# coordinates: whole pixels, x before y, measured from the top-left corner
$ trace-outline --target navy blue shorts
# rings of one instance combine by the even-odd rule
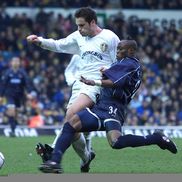
[[[6,98],[7,100],[7,107],[13,107],[20,108],[22,104],[22,98],[6,97],[8,98]]]
[[[101,131],[105,131],[107,132],[111,130],[117,130],[121,131],[122,123],[124,122],[121,122],[113,118],[99,118],[99,117],[96,112],[93,112],[92,109],[87,108],[77,113],[81,121],[82,125],[81,132]]]

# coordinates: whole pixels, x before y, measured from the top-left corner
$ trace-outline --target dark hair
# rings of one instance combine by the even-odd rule
[[[131,45],[133,49],[137,50],[137,46],[138,48],[137,42],[131,37],[133,36],[127,35],[125,36],[127,37],[122,40],[123,41],[127,42],[127,43],[130,47]]]
[[[137,50],[138,44],[137,46],[137,42],[133,39],[129,39],[128,42],[129,45],[135,50]]]
[[[97,22],[97,17],[96,12],[92,9],[88,7],[81,7],[83,8],[79,8],[75,13],[75,18],[80,18],[81,17],[85,19],[85,21],[89,23],[93,20],[95,20],[96,24]]]

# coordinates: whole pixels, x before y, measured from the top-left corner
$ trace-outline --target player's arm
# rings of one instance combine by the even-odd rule
[[[59,39],[60,40],[55,40],[51,38],[50,39],[46,39],[42,37],[38,37],[37,35],[31,35],[27,37],[27,41],[30,43],[34,43],[44,49],[50,50],[51,51],[64,53],[73,54],[77,54],[81,53],[79,52],[80,50],[76,40],[74,38],[78,36],[76,31],[65,38]]]
[[[76,75],[79,69],[80,59],[81,59],[80,56],[77,55],[73,55],[70,62],[69,63],[66,68],[64,73],[66,81],[68,85],[69,86],[70,86],[74,83],[76,79]]]
[[[104,79],[100,80],[89,80],[85,78],[82,76],[81,75],[80,81],[88,85],[94,86],[109,87],[114,87],[114,85],[113,81],[109,79],[103,80]]]

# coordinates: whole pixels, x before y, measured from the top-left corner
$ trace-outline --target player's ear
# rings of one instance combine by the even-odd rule
[[[90,23],[90,25],[96,24],[95,20],[93,19]]]

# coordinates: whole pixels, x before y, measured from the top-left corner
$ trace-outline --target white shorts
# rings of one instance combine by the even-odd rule
[[[100,91],[101,87],[97,86],[90,86],[83,83],[78,80],[76,80],[72,87],[72,93],[68,103],[67,108],[75,101],[80,94],[84,94],[88,96],[95,104],[96,102],[97,97],[100,93]]]

